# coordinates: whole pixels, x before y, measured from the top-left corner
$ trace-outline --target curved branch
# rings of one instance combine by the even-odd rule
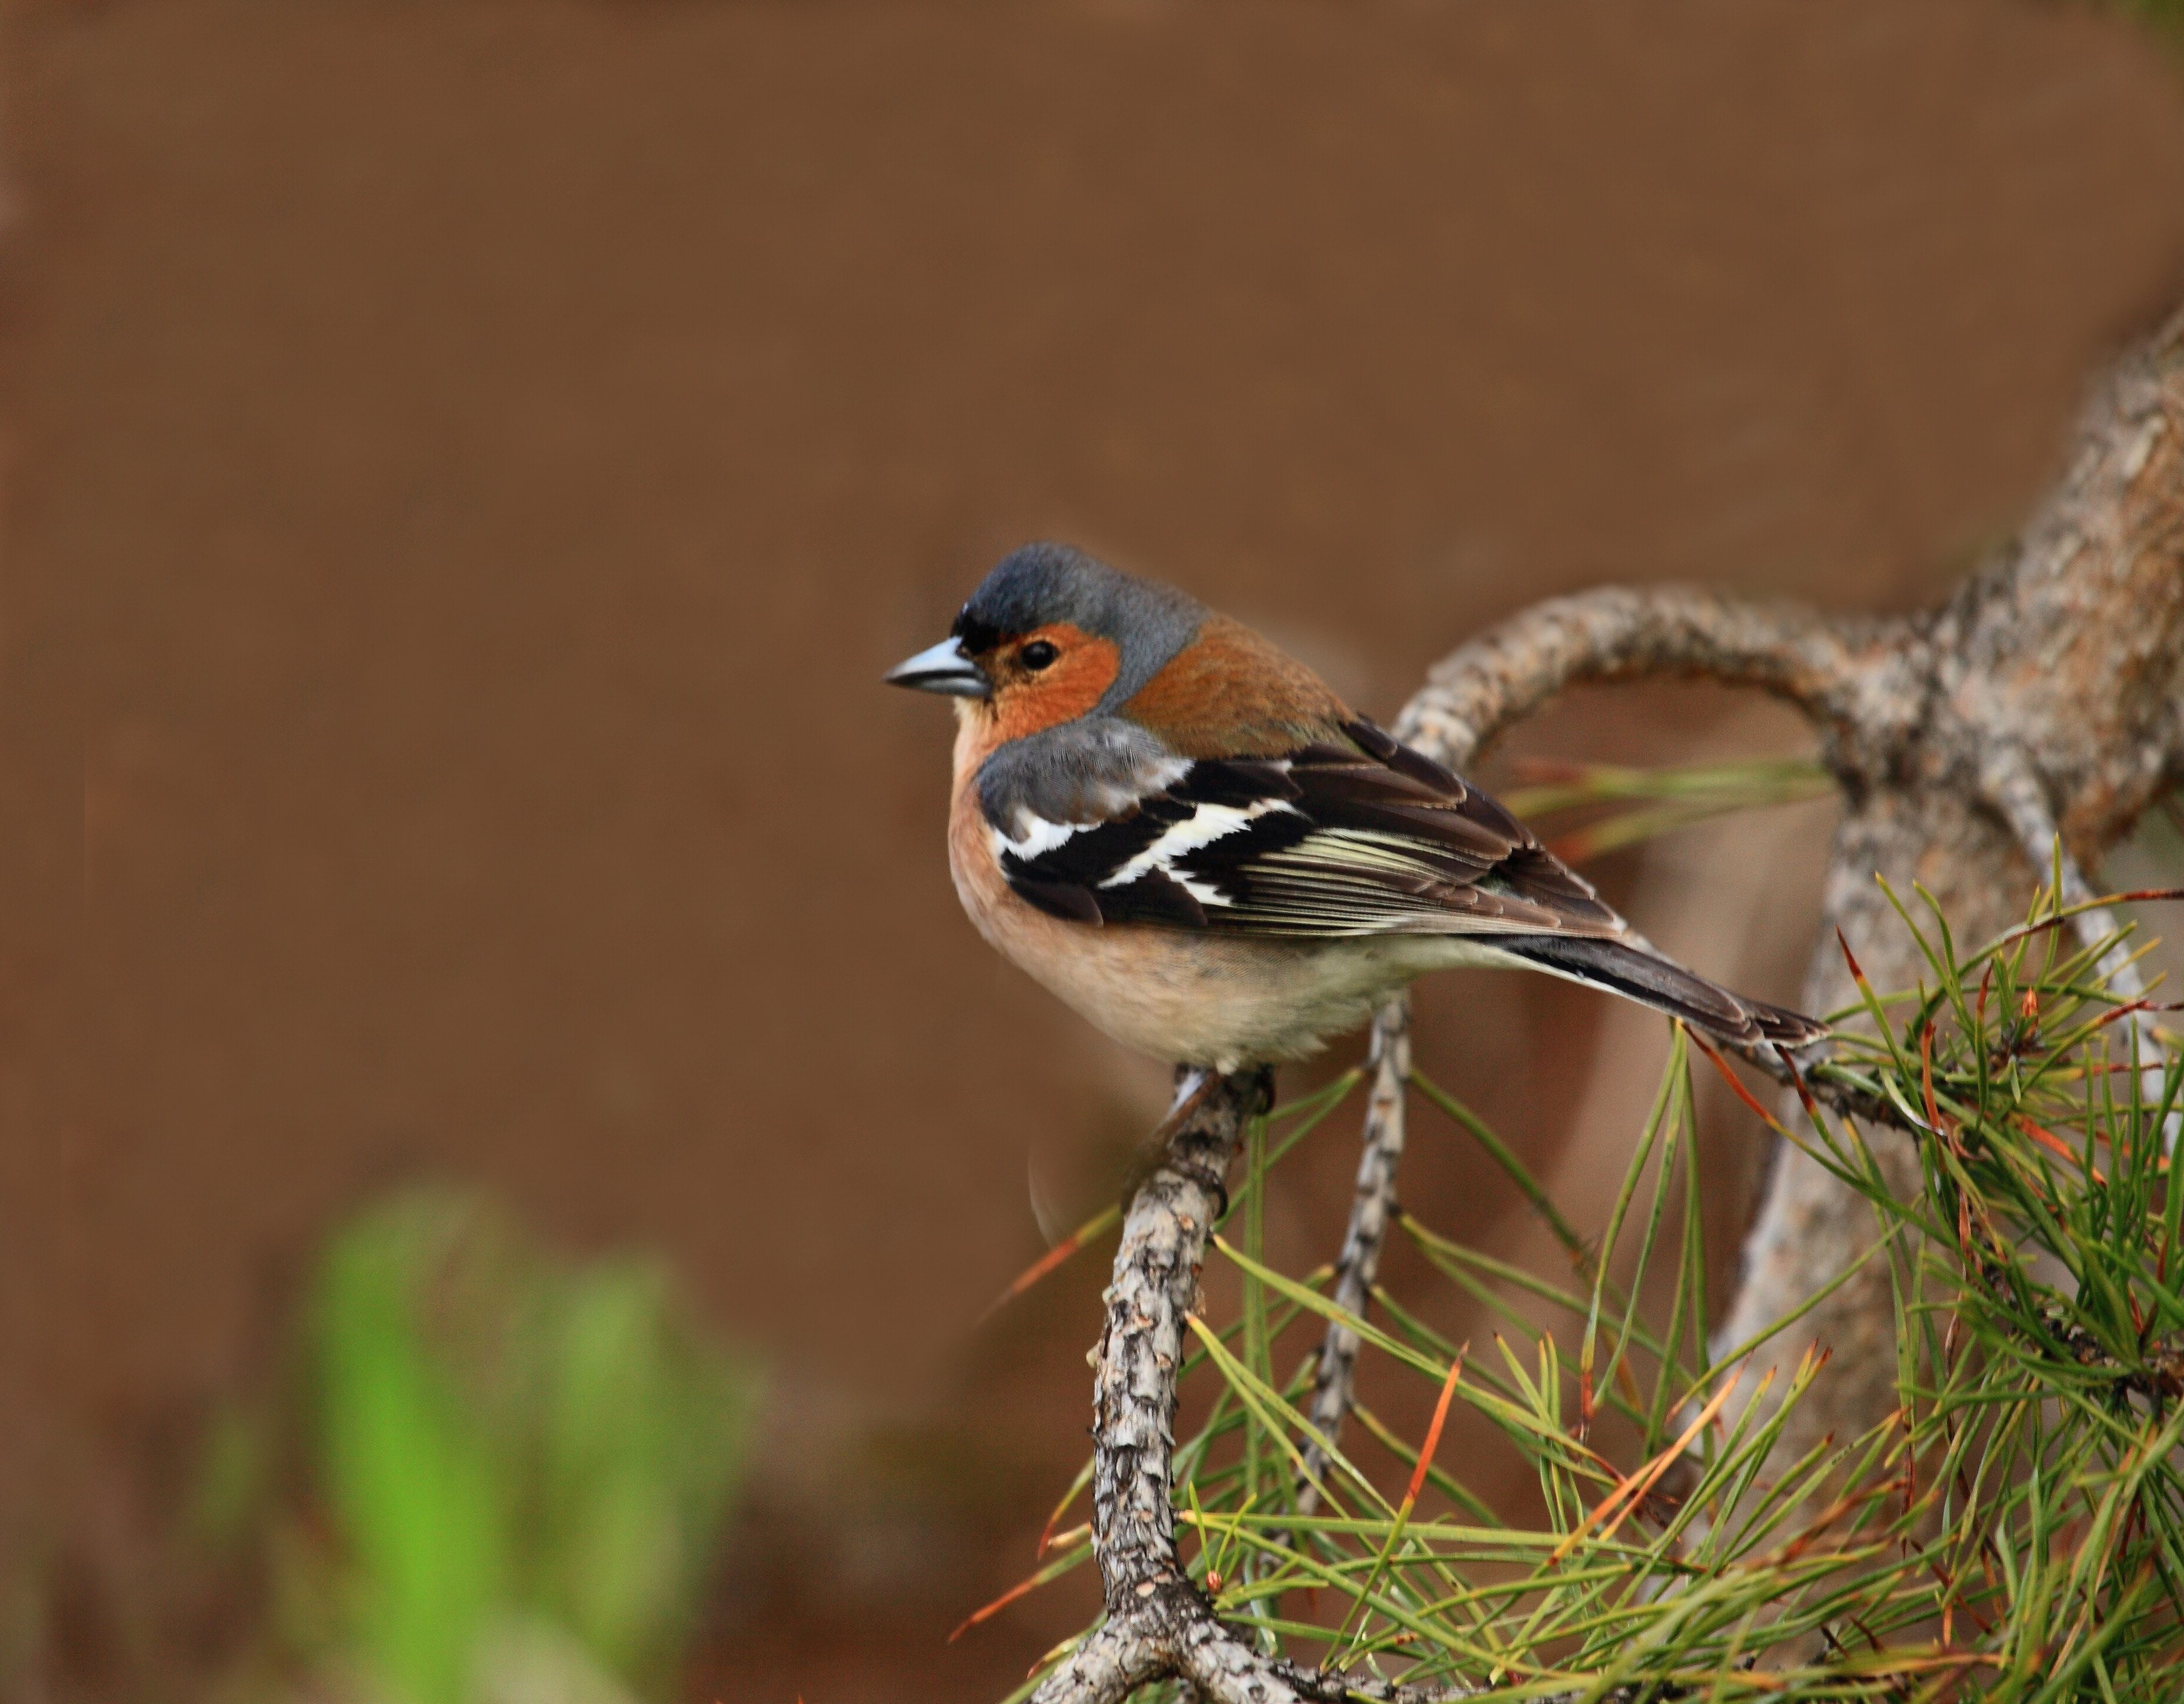
[[[1533,606],[1451,653],[1429,671],[1427,684],[1408,702],[1395,726],[1396,735],[1454,768],[1467,767],[1502,730],[1535,711],[1555,694],[1573,683],[1677,676],[1700,677],[1765,691],[1796,704],[1832,737],[1865,734],[1878,720],[1895,721],[1894,709],[1877,701],[1872,663],[1908,631],[1900,622],[1836,621],[1794,604],[1737,599],[1696,587],[1670,586],[1642,589],[1611,587],[1551,599]]]
[[[1695,587],[1671,587],[1643,589],[1610,587],[1540,603],[1448,654],[1397,717],[1395,734],[1451,768],[1467,768],[1492,739],[1572,683],[1683,674],[1756,687],[1794,702],[1843,745],[1852,733],[1870,740],[1876,710],[1870,655],[1885,654],[1889,624],[1836,622],[1792,604],[1746,602]],[[1402,1087],[1409,1071],[1408,1003],[1400,995],[1375,1016],[1371,1045],[1376,1074],[1351,1217],[1337,1266],[1334,1300],[1362,1317],[1377,1270],[1404,1141]],[[1357,1336],[1346,1326],[1330,1322],[1317,1359],[1312,1419],[1329,1439],[1338,1441],[1353,1396]],[[1325,1454],[1312,1444],[1297,1482],[1300,1512],[1312,1512]],[[1753,1061],[1786,1083],[1790,1073],[1773,1055],[1752,1050]]]
[[[1792,604],[1744,601],[1691,587],[1609,587],[1540,603],[1452,652],[1435,666],[1397,718],[1395,734],[1451,768],[1466,769],[1496,736],[1571,684],[1681,675],[1752,687],[1788,699],[1820,725],[1838,752],[1872,747],[1914,714],[1904,693],[1882,667],[1908,633],[1902,623],[1836,621]],[[1375,1016],[1371,1045],[1376,1075],[1349,1223],[1337,1265],[1334,1300],[1362,1317],[1377,1269],[1404,1141],[1402,1087],[1409,1071],[1408,999],[1399,995]],[[1349,1328],[1330,1321],[1317,1358],[1312,1419],[1329,1440],[1338,1441],[1352,1400],[1358,1338]],[[1309,1445],[1296,1489],[1301,1512],[1316,1508],[1325,1452]],[[1786,1086],[1793,1080],[1786,1064],[1763,1050],[1747,1049],[1745,1056]],[[1894,1122],[1894,1111],[1876,1097],[1858,1097],[1858,1111]]]

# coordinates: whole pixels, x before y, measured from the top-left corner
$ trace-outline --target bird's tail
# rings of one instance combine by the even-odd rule
[[[1771,1044],[1796,1048],[1827,1034],[1826,1026],[1806,1016],[1733,994],[1643,946],[1596,938],[1540,935],[1505,937],[1496,944],[1542,970],[1611,991],[1682,1020],[1713,1036],[1741,1044]]]

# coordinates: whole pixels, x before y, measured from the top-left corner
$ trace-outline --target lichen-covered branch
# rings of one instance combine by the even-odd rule
[[[1245,1122],[1267,1104],[1272,1077],[1264,1071],[1208,1078],[1185,1072],[1167,1127],[1165,1153],[1139,1184],[1127,1213],[1106,1302],[1106,1328],[1096,1354],[1093,1537],[1102,1579],[1106,1618],[1046,1677],[1034,1694],[1034,1704],[1113,1704],[1158,1675],[1183,1675],[1212,1704],[1328,1704],[1357,1696],[1397,1704],[1433,1704],[1468,1696],[1462,1689],[1403,1686],[1323,1673],[1267,1657],[1225,1628],[1181,1564],[1175,1538],[1172,1479],[1178,1374],[1210,1226],[1225,1200],[1224,1180],[1240,1146]]]
[[[1209,1229],[1225,1198],[1225,1178],[1242,1141],[1245,1125],[1268,1094],[1270,1078],[1262,1072],[1204,1080],[1193,1072],[1182,1079],[1163,1155],[1142,1179],[1131,1200],[1105,1300],[1106,1327],[1096,1354],[1093,1536],[1103,1582],[1107,1621],[1044,1681],[1034,1704],[1117,1700],[1151,1675],[1174,1670],[1186,1632],[1212,1622],[1210,1609],[1180,1565],[1175,1542],[1172,1482],[1177,1380]]]
[[[1226,1201],[1224,1179],[1236,1155],[1246,1120],[1262,1109],[1270,1092],[1270,1074],[1260,1072],[1195,1083],[1190,1072],[1178,1100],[1189,1110],[1169,1134],[1165,1157],[1139,1187],[1126,1218],[1112,1283],[1103,1298],[1107,1313],[1095,1390],[1094,1541],[1099,1548],[1110,1612],[1128,1608],[1179,1583],[1170,1480],[1177,1368],[1184,1351],[1188,1317],[1197,1306],[1199,1275],[1211,1224]]]

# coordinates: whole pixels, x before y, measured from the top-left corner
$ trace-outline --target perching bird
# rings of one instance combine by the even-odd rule
[[[1005,557],[962,606],[948,638],[891,670],[889,682],[956,696],[958,721],[949,842],[955,883],[969,916],[994,946],[1112,1038],[1162,1060],[1225,1072],[1306,1055],[1362,1023],[1386,997],[1425,972],[1459,966],[1524,966],[1615,992],[1732,1042],[1802,1045],[1825,1033],[1814,1020],[1730,993],[1661,955],[1491,798],[1355,713],[1312,672],[1252,631],[1172,587],[1128,576],[1067,546],[1038,543]]]

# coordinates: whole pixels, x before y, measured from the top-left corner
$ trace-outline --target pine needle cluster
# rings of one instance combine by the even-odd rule
[[[1486,1343],[1452,1344],[1381,1289],[1366,1319],[1329,1300],[1329,1272],[1283,1272],[1265,1253],[1266,1180],[1284,1155],[1353,1094],[1356,1072],[1259,1122],[1214,1256],[1235,1268],[1241,1302],[1232,1319],[1195,1318],[1184,1408],[1205,1417],[1178,1445],[1173,1483],[1185,1563],[1223,1620],[1305,1667],[1521,1701],[1986,1701],[2172,1704],[2184,1691],[2184,1210],[2165,1142],[2184,1093],[2184,1061],[2108,983],[2115,943],[2081,945],[2052,894],[2008,938],[1963,956],[1930,903],[1897,906],[1931,972],[1925,987],[1881,995],[1858,977],[1862,1004],[1835,1016],[1843,1039],[1814,1078],[1892,1108],[1914,1133],[1921,1188],[1899,1194],[1857,1127],[1808,1094],[1802,1122],[1770,1125],[1871,1202],[1875,1235],[1863,1261],[1884,1267],[1896,1300],[1896,1412],[1872,1431],[1785,1459],[1785,1423],[1826,1369],[1788,1317],[1750,1342],[1713,1342],[1693,1115],[1694,1073],[1723,1065],[1680,1030],[1602,1236],[1583,1238],[1507,1144],[1454,1097],[1414,1073],[1409,1091],[1510,1179],[1569,1256],[1567,1279],[1518,1269],[1404,1214],[1398,1223],[1418,1256],[1493,1318]],[[1328,1320],[1346,1323],[1372,1356],[1432,1393],[1431,1425],[1408,1437],[1362,1404],[1339,1441],[1307,1418],[1314,1349]],[[1456,1404],[1482,1416],[1538,1482],[1537,1519],[1513,1521],[1437,1452]],[[1037,1584],[1090,1560],[1089,1528],[1050,1536]],[[1300,1508],[1302,1476],[1323,1455],[1316,1509]],[[1048,1528],[1063,1525],[1089,1466]]]

